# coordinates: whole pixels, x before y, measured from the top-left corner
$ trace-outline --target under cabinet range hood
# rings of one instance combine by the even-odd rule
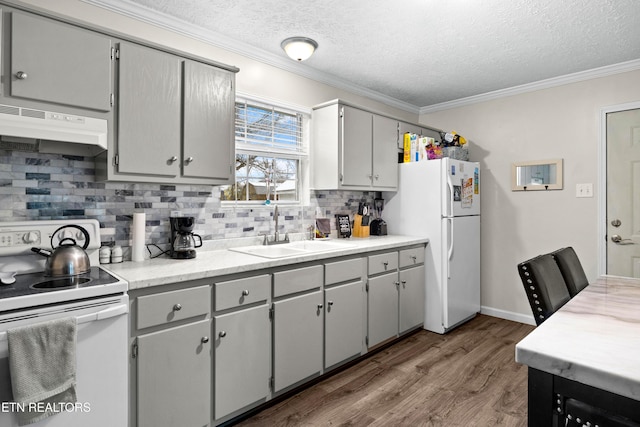
[[[107,149],[107,120],[30,108],[6,105],[0,104],[0,149],[62,154],[94,157]]]

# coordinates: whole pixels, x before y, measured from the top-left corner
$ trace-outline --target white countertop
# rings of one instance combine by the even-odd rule
[[[623,278],[612,276],[603,276],[586,288],[516,345],[516,361],[530,367],[637,400],[640,400],[640,279]]]
[[[273,259],[240,253],[226,249],[198,250],[196,258],[185,260],[172,259],[167,256],[147,260],[140,262],[126,262],[119,264],[104,264],[103,267],[121,277],[129,283],[129,290],[137,289],[185,281],[245,272],[298,263],[325,259],[362,253],[372,251],[394,249],[405,246],[428,243],[428,239],[408,236],[373,236],[368,238],[334,239],[330,242],[345,244],[345,248],[328,252],[319,252],[290,257]]]

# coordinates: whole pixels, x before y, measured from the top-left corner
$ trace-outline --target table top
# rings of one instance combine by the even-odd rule
[[[602,276],[588,286],[516,345],[516,361],[533,368],[570,379],[640,401],[640,279],[611,276]]]

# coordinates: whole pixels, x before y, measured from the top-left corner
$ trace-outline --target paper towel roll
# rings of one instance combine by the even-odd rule
[[[131,231],[132,233],[132,261],[139,262],[144,260],[145,240],[145,234],[146,216],[144,212],[136,212],[133,216],[133,222]]]

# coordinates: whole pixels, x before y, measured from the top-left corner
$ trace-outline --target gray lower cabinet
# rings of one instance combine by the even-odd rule
[[[399,274],[400,279],[399,306],[399,332],[402,333],[414,328],[424,323],[425,305],[425,268],[423,264],[419,266],[410,268],[405,270],[401,270]]]
[[[273,359],[274,392],[278,392],[322,371],[323,363],[323,294],[321,289],[310,293],[289,298],[273,303]]]
[[[363,305],[364,283],[361,279],[354,282],[336,286],[325,290],[325,358],[324,367],[328,368],[354,356],[361,354],[363,346],[363,325],[364,309]]]
[[[10,82],[10,96],[20,98],[106,112],[111,111],[112,77],[112,40],[106,36],[53,20],[17,11],[11,13],[10,38],[10,76],[3,76],[3,80]],[[56,111],[56,107],[52,106],[51,110]]]
[[[218,422],[222,422],[247,406],[266,400],[270,393],[269,386],[271,371],[270,357],[271,347],[271,325],[269,313],[270,306],[271,274],[262,274],[221,281],[214,283],[214,323],[213,327],[214,349],[214,419]]]
[[[211,391],[211,344],[209,339],[211,328],[210,318],[198,322],[139,336],[137,340],[137,422],[138,427],[146,427],[205,426],[210,422]]]
[[[368,347],[372,347],[398,335],[398,279],[397,272],[395,272],[385,274],[368,279]]]
[[[269,394],[270,362],[269,353],[271,338],[269,316],[269,307],[266,303],[255,307],[245,309],[214,317],[214,341],[215,350],[214,357],[215,373],[214,380],[215,410],[215,419],[220,419],[250,404],[266,399]]]

